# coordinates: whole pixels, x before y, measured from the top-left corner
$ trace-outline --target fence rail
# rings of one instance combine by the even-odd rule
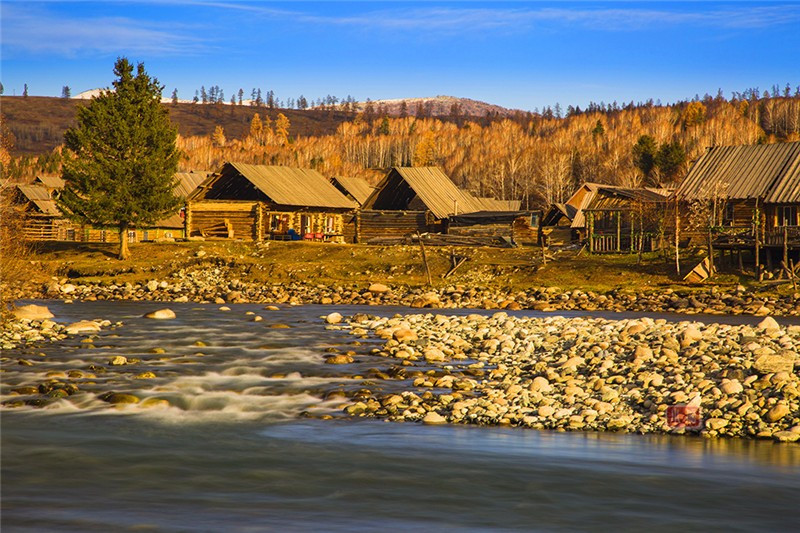
[[[752,247],[756,246],[756,232],[753,226],[738,226],[734,227],[715,228],[712,232],[715,246]],[[791,247],[800,246],[800,226],[783,226],[764,230],[760,236],[760,246],[770,246],[781,247],[785,245]]]
[[[655,251],[660,249],[661,240],[658,236],[646,233],[645,234],[637,233],[632,236],[628,233],[623,233],[618,237],[616,233],[610,234],[600,234],[596,233],[589,236],[590,242],[590,251],[593,253],[636,253],[641,249],[646,252]]]

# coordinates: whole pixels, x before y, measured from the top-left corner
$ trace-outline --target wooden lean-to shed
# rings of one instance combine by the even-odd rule
[[[595,253],[606,252],[613,253],[647,251],[654,251],[662,247],[666,224],[667,201],[673,190],[656,188],[632,188],[616,186],[599,186],[591,200],[583,210],[585,221],[589,251]]]
[[[188,197],[186,205],[186,231],[189,238],[198,236],[252,240],[274,239],[285,240],[313,240],[343,242],[344,216],[356,209],[357,204],[345,196],[328,180],[315,170],[281,166],[269,166],[227,162],[219,172],[209,177]]]
[[[640,226],[643,222],[633,221],[632,213],[645,211],[644,207],[665,203],[671,191],[649,188],[630,188],[591,182],[585,182],[575,191],[566,202],[552,204],[544,213],[539,230],[549,245],[562,245],[574,242],[589,241],[592,234],[603,237],[610,248],[605,250],[605,246],[598,244],[598,250],[611,251],[631,251],[631,228]],[[591,217],[586,216],[591,212]],[[620,238],[615,237],[620,233]]]
[[[581,185],[570,197],[566,202],[552,204],[545,210],[540,223],[540,231],[543,237],[546,235],[547,243],[551,245],[563,245],[580,241],[586,238],[586,221],[583,211],[595,197],[599,188],[605,186],[599,183],[587,182]]]

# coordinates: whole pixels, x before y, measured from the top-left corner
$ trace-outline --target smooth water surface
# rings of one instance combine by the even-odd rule
[[[791,531],[797,528],[800,497],[800,444],[658,436],[546,432],[522,429],[419,425],[343,419],[325,420],[300,418],[302,412],[340,414],[342,399],[323,399],[330,389],[351,391],[377,384],[356,376],[389,363],[367,354],[372,344],[355,345],[347,332],[326,330],[318,317],[337,308],[308,306],[269,312],[256,305],[233,305],[229,313],[213,305],[169,304],[179,318],[164,322],[141,319],[142,313],[165,306],[157,303],[80,303],[71,305],[47,302],[60,321],[99,318],[124,321],[123,328],[104,330],[89,349],[79,338],[2,355],[33,360],[37,365],[2,373],[3,399],[12,386],[41,382],[45,374],[102,365],[114,354],[141,359],[129,372],[99,374],[80,388],[85,392],[42,408],[2,409],[2,531],[369,531],[516,530]],[[111,407],[93,394],[92,387],[169,400],[170,408]],[[323,364],[326,349],[357,351],[356,364],[341,366]],[[394,313],[400,309],[340,308],[340,312]],[[143,369],[155,372],[157,379],[134,379]],[[265,320],[253,323],[245,311],[259,313]]]

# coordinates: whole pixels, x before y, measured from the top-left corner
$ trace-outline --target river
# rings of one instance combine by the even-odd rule
[[[124,371],[103,373],[78,381],[85,391],[42,408],[23,407],[2,409],[2,531],[223,531],[530,530],[709,531],[796,530],[800,485],[800,445],[746,440],[708,440],[696,437],[548,432],[519,429],[401,424],[367,420],[303,418],[301,413],[338,415],[343,398],[326,396],[333,388],[349,392],[377,384],[360,376],[386,363],[368,355],[370,341],[357,346],[346,332],[325,330],[319,316],[337,308],[308,306],[268,311],[257,305],[232,305],[228,313],[213,305],[169,304],[179,317],[168,322],[141,319],[142,313],[165,306],[150,302],[92,302],[69,304],[46,302],[60,321],[100,318],[125,322],[119,329],[106,328],[92,344],[77,337],[56,344],[20,349],[3,355],[35,361],[33,368],[4,364],[3,399],[14,386],[41,382],[47,374],[104,365],[114,354],[142,360]],[[97,399],[92,387],[169,400],[170,407],[111,406]],[[328,349],[357,351],[356,363],[344,366],[322,364]],[[338,308],[343,314],[360,311],[383,315],[408,310],[383,308]],[[143,369],[155,372],[155,379],[135,379]],[[255,323],[247,311],[260,314],[265,320]],[[737,322],[754,318],[723,317]]]

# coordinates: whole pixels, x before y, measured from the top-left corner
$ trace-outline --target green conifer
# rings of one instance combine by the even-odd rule
[[[64,136],[67,151],[62,172],[66,185],[59,199],[60,209],[71,219],[94,226],[118,228],[120,240],[119,259],[128,259],[127,233],[130,228],[150,225],[178,208],[180,201],[174,194],[175,175],[180,154],[176,145],[177,130],[170,122],[167,111],[160,103],[163,86],[147,74],[142,63],[138,64],[135,77],[133,65],[124,57],[115,62],[114,72],[118,79],[113,82],[114,90],[105,90],[85,107],[79,106],[77,112],[77,125],[67,130]]]

